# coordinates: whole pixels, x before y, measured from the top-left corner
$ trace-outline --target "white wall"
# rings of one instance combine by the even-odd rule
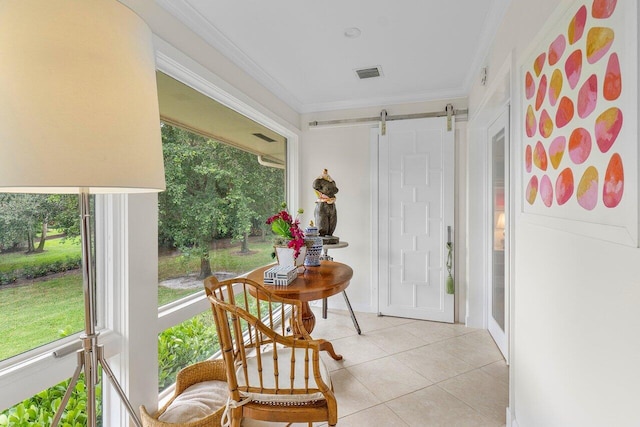
[[[488,70],[488,82],[486,86],[480,85],[478,77],[469,94],[469,108],[471,117],[478,113],[479,105],[486,93],[491,87],[491,83],[496,77],[505,60],[513,50],[521,53],[528,47],[533,39],[557,6],[564,7],[569,4],[571,0],[510,0],[510,5],[500,26],[496,33],[494,41],[491,46],[489,54],[484,64]]]
[[[335,261],[343,262],[353,267],[354,275],[347,292],[354,310],[371,311],[371,282],[369,257],[371,253],[370,206],[371,197],[370,176],[369,126],[359,126],[346,128],[318,129],[303,133],[300,147],[301,205],[305,210],[303,217],[305,226],[313,218],[316,197],[312,187],[313,180],[319,176],[324,168],[328,169],[330,175],[335,180],[339,190],[336,203],[338,221],[334,235],[350,244],[347,248],[328,251]],[[344,300],[339,294],[329,299],[329,307],[344,307]]]
[[[637,408],[640,391],[640,366],[637,361],[640,353],[640,322],[637,317],[640,298],[640,250],[543,227],[530,223],[521,215],[515,215],[515,274],[512,289],[512,350],[510,403],[510,418],[518,427],[589,426],[640,426],[640,413]],[[493,72],[513,55],[513,64],[520,64],[530,42],[547,21],[557,16],[555,9],[565,10],[569,5],[569,1],[543,0],[531,2],[513,0],[498,33],[491,54],[488,58],[490,86]],[[482,114],[477,109],[481,106],[487,89],[478,85],[471,92],[469,103],[473,114]],[[519,177],[521,166],[516,128],[512,142],[516,156],[512,160],[515,175]],[[469,132],[469,147],[478,142],[478,135]],[[513,87],[512,99],[516,108],[518,87]],[[517,185],[514,196],[519,200],[522,196],[522,190]],[[480,232],[470,225],[470,235]],[[470,194],[482,189],[477,187],[468,189]],[[631,121],[639,118],[630,116]]]
[[[637,407],[640,394],[640,367],[637,360],[640,350],[640,322],[637,315],[640,299],[640,250],[523,223],[518,222],[518,245],[516,258],[515,373],[515,415],[520,427],[535,426],[640,426],[640,413]]]

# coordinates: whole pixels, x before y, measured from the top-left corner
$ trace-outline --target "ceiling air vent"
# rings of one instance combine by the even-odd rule
[[[355,70],[357,74],[360,79],[365,79],[377,77],[380,77],[382,73],[381,72],[381,68],[379,67],[369,67],[371,68],[367,68],[359,69]]]
[[[275,139],[273,139],[261,133],[253,133],[253,135],[267,142],[272,143],[270,142],[275,142]]]

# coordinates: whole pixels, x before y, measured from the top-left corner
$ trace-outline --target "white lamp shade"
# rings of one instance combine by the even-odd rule
[[[0,2],[0,192],[75,193],[82,188],[94,193],[113,193],[162,191],[165,187],[154,57],[151,31],[141,18],[116,0],[20,0]]]

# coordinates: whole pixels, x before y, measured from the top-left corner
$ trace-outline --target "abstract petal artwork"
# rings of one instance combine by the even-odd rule
[[[577,0],[568,6],[559,6],[556,20],[546,24],[521,69],[522,159],[522,211],[550,225],[598,238],[638,246],[638,161],[639,145],[637,116],[638,102],[638,24],[627,16],[637,16],[638,0]]]
[[[566,138],[563,136],[557,136],[551,143],[549,149],[549,157],[552,165],[554,169],[558,169],[560,165],[565,152]]]

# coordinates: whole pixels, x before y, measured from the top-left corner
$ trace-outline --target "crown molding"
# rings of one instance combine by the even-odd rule
[[[157,5],[158,4],[226,57],[236,65],[247,73],[293,109],[300,113],[303,103],[296,97],[247,55],[236,45],[190,5],[187,0],[156,0]]]

